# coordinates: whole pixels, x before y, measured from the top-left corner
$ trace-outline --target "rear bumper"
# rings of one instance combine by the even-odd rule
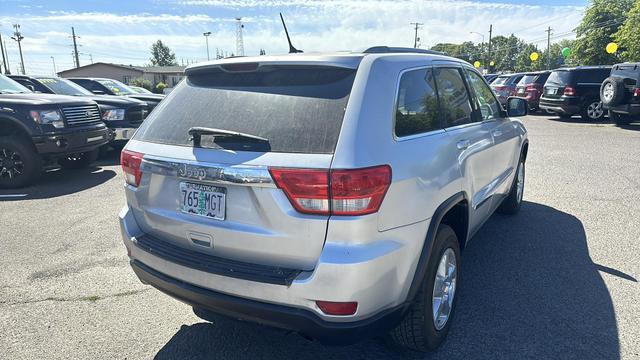
[[[579,114],[582,110],[580,99],[575,97],[565,97],[557,99],[553,99],[542,97],[539,101],[539,108],[541,109],[550,111],[562,114],[571,115]]]
[[[327,241],[313,271],[296,271],[295,278],[284,282],[266,280],[241,264],[231,264],[239,274],[230,275],[213,259],[195,259],[199,264],[192,264],[179,259],[194,259],[198,256],[187,256],[166,245],[161,249],[153,250],[153,243],[144,244],[143,239],[148,236],[141,231],[131,208],[127,205],[119,214],[123,240],[134,269],[142,281],[196,307],[242,319],[297,331],[321,339],[345,336],[342,332],[355,332],[354,338],[361,333],[371,336],[375,328],[382,332],[394,325],[394,318],[386,318],[386,314],[404,307],[415,272],[428,226],[429,220],[381,232],[377,228],[377,218],[371,217],[374,233],[380,238],[352,245]],[[316,304],[316,300],[340,302],[355,301],[359,304],[356,313],[349,316],[335,316],[324,314]],[[263,314],[253,307],[232,305],[238,302],[283,309],[290,315],[283,317],[280,310]],[[232,302],[218,302],[219,293],[239,300]],[[336,334],[322,335],[326,331],[333,332],[336,328]],[[164,250],[175,253],[173,257]],[[281,316],[287,321],[277,321]],[[167,243],[169,239],[157,239]]]
[[[621,114],[636,116],[636,115],[640,115],[640,104],[624,104],[626,105],[621,105],[610,107],[609,108],[610,111]]]
[[[109,136],[108,129],[103,125],[96,127],[92,127],[88,129],[73,129],[72,130],[54,134],[32,137],[38,153],[45,155],[60,155],[90,151],[94,150],[105,144],[109,141]]]
[[[312,312],[302,309],[246,299],[225,294],[189,284],[161,273],[136,260],[131,260],[131,267],[141,281],[154,287],[168,295],[190,305],[199,310],[198,315],[208,320],[213,320],[213,316],[206,313],[210,312],[237,319],[298,332],[326,343],[341,344],[349,344],[359,340],[384,333],[397,325],[402,318],[404,305],[388,309],[372,317],[359,321],[338,323],[325,321]]]

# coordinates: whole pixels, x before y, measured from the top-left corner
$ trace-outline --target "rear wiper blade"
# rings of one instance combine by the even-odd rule
[[[265,138],[259,136],[238,132],[220,129],[204,127],[191,127],[188,131],[188,133],[191,137],[194,147],[201,147],[201,135],[210,135],[214,137],[231,138],[239,138],[253,141],[254,142],[269,142],[269,140]]]

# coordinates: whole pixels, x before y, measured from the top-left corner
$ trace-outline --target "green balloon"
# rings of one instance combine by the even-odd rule
[[[564,47],[566,48],[563,48],[561,52],[563,57],[565,57],[565,58],[570,56],[571,54],[571,49],[568,47]]]

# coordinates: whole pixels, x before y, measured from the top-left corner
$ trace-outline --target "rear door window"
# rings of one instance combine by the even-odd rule
[[[438,108],[438,100],[435,88],[435,81],[432,69],[419,69],[405,72],[401,78],[397,96],[397,100],[395,118],[395,133],[397,137],[402,137],[441,129]]]
[[[569,71],[555,71],[550,74],[550,75],[547,81],[547,83],[553,84],[556,85],[566,85],[571,83],[571,72]]]
[[[439,100],[445,122],[445,127],[451,127],[471,123],[471,118],[473,111],[471,106],[469,94],[463,79],[461,69],[453,68],[435,68],[435,75]]]
[[[181,82],[156,108],[145,121],[136,134],[135,139],[144,141],[181,146],[193,146],[188,133],[191,127],[203,127],[238,132],[268,139],[267,150],[263,146],[252,148],[249,144],[220,142],[213,136],[203,136],[201,144],[205,147],[250,151],[263,151],[301,153],[333,153],[335,149],[356,70],[325,66],[262,66],[252,71],[231,71],[218,68],[210,68],[188,74],[186,81]]]

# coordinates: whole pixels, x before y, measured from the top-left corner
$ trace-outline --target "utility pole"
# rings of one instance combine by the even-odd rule
[[[547,28],[549,29],[545,30],[548,34],[548,48],[547,53],[548,51],[547,58],[547,70],[550,70],[551,66],[551,54],[550,41],[550,37],[552,29],[553,28],[549,27]]]
[[[54,57],[52,56],[49,57],[52,59],[54,73],[53,71],[54,76],[55,75],[57,75],[57,71]]]
[[[237,17],[236,20],[236,56],[244,56],[243,37],[243,30],[244,26],[241,21],[242,17]]]
[[[14,24],[14,29],[15,29],[13,37],[10,37],[18,43],[20,57],[21,63],[21,71],[24,76],[25,73],[25,69],[23,56],[21,46],[21,42],[24,38],[21,33],[20,30],[20,25],[18,24]]]
[[[492,24],[490,24],[489,36],[488,49],[488,53],[489,61],[488,59],[489,64],[491,63],[492,59]],[[490,73],[491,72],[492,72],[491,66],[488,67]]]
[[[204,32],[203,35],[205,37],[206,41],[207,58],[208,62],[210,60],[210,56],[209,47],[208,38],[211,34],[211,32],[209,30],[208,32]]]
[[[93,64],[93,61],[92,54],[89,54],[91,64]]]
[[[5,69],[4,73],[6,74],[10,74],[9,68],[7,62],[7,60],[5,56],[5,52],[1,34],[0,35],[0,52],[2,55],[2,63]],[[0,66],[0,72],[2,72],[2,68]]]
[[[79,56],[77,46],[76,37],[74,27],[72,27],[72,35],[74,51],[74,55],[76,68],[80,67],[79,60]]]
[[[8,53],[7,48],[6,41],[3,42],[4,48],[4,52],[5,50],[4,56],[6,57],[6,61],[5,65],[6,73],[7,75],[11,74],[10,69]]]
[[[418,36],[418,31],[421,26],[425,24],[421,23],[415,22],[416,23],[411,23],[409,24],[414,25],[415,30],[414,39],[414,48],[417,48],[419,39]]]

